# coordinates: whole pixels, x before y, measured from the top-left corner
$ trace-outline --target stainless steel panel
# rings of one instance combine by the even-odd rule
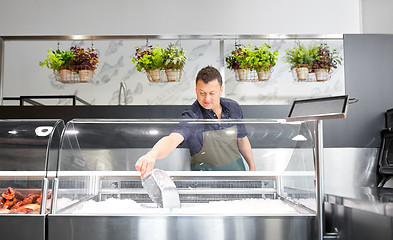
[[[126,240],[124,239],[169,240],[237,240],[241,239],[254,240],[272,239],[277,240],[312,240],[316,238],[316,228],[315,217],[306,216],[292,217],[280,217],[236,216],[72,216],[50,215],[48,218],[48,240],[98,240],[117,239]]]
[[[378,240],[382,240],[393,239],[393,217],[382,215],[367,211],[343,206],[339,204],[325,203],[327,230],[334,231],[334,229],[338,229],[339,239],[346,240],[371,240],[369,239]]]
[[[376,176],[378,163],[378,148],[324,148],[324,162],[325,166],[324,171],[325,192],[333,194],[336,193],[340,193],[348,189],[360,187],[369,187],[376,186],[377,184]]]
[[[40,216],[36,215],[0,215],[0,231],[2,235],[2,239],[30,240],[45,240],[45,216],[41,215]]]

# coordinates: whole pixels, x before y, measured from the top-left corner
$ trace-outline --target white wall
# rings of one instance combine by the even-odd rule
[[[6,1],[2,0],[0,6],[0,36],[47,35],[105,35],[188,34],[339,34],[360,32],[360,0],[333,0],[329,1],[315,0],[279,0],[273,1],[259,0],[211,0],[153,0],[149,1],[137,0],[70,0],[66,1],[52,0],[32,1],[28,0]],[[1,89],[4,98],[25,95],[55,95],[64,94],[77,95],[93,104],[117,104],[119,85],[121,80],[126,81],[129,91],[130,104],[190,104],[194,99],[193,80],[198,69],[206,64],[218,66],[215,41],[213,51],[204,43],[192,43],[189,47],[183,40],[183,45],[189,53],[186,73],[181,83],[176,85],[177,98],[162,99],[162,93],[167,93],[167,88],[174,90],[172,85],[151,86],[146,81],[146,76],[136,72],[130,60],[134,46],[125,41],[95,42],[95,47],[105,54],[100,55],[100,64],[93,84],[72,86],[60,84],[54,80],[50,70],[38,67],[38,62],[46,57],[46,48],[56,49],[56,41],[40,42],[14,42],[10,41],[5,43],[4,77]],[[302,85],[294,83],[286,65],[280,63],[268,84],[237,84],[233,79],[233,73],[227,71],[227,96],[236,99],[242,104],[286,104],[294,98],[316,96],[327,96],[345,93],[342,67],[334,81]],[[283,55],[288,43],[271,41],[271,43]],[[118,54],[106,57],[106,51],[114,46]],[[76,43],[61,42],[60,49],[65,50],[67,45]],[[87,47],[91,44],[87,41],[78,44]],[[226,51],[228,55],[233,45],[228,45]],[[25,66],[24,71],[19,70],[19,66]],[[342,51],[342,44],[336,46]],[[159,42],[151,40],[151,45]]]
[[[320,0],[277,0],[273,1],[261,0],[244,0],[240,1],[230,0],[116,0],[69,0],[65,1],[57,0],[41,0],[37,1],[25,0],[2,0],[0,4],[0,35],[65,35],[76,34],[89,35],[112,34],[237,34],[245,33],[250,34],[329,34],[360,33],[360,5],[359,0],[332,0],[328,1]]]
[[[393,33],[393,0],[362,0],[361,4],[362,12],[362,27],[363,33]]]

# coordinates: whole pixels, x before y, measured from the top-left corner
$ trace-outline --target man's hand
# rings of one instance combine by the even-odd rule
[[[167,136],[160,139],[153,147],[150,151],[143,156],[139,158],[135,165],[135,167],[140,173],[141,171],[141,176],[142,178],[148,174],[154,167],[155,163],[157,159],[161,159],[169,155],[184,139],[182,135],[178,133],[171,133],[171,134]]]
[[[141,178],[142,178],[151,172],[151,171],[154,167],[156,161],[157,160],[153,158],[146,155],[140,157],[137,162],[136,161],[135,167],[140,173],[141,171]]]

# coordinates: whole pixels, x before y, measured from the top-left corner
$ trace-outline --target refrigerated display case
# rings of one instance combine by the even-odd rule
[[[1,193],[0,225],[11,239],[37,239],[41,240],[45,239],[45,216],[49,212],[52,193],[52,179],[54,179],[58,161],[58,153],[61,135],[65,125],[62,120],[0,120],[0,189]]]
[[[313,239],[317,238],[314,157],[314,127],[313,123],[258,119],[230,120],[176,120],[172,119],[122,120],[75,119],[67,123],[60,146],[59,163],[53,195],[51,211],[48,215],[48,239],[208,239]],[[245,127],[256,164],[257,171],[190,171],[190,154],[184,142],[176,150],[167,157],[157,161],[156,167],[165,170],[175,183],[180,202],[180,208],[162,208],[152,201],[142,185],[140,175],[135,169],[135,162],[161,138],[180,126],[190,129],[205,129],[214,126],[224,129],[234,127],[238,130]],[[228,130],[227,134],[236,134]]]

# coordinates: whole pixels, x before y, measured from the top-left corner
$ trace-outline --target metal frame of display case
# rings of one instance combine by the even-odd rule
[[[47,201],[46,202],[48,192],[53,190],[50,183],[55,176],[52,174],[56,169],[58,154],[58,146],[60,138],[64,128],[64,121],[59,119],[25,119],[21,120],[11,119],[1,121],[8,123],[28,122],[30,121],[34,124],[52,124],[48,127],[53,127],[52,132],[48,136],[45,147],[42,147],[42,151],[45,152],[45,159],[40,159],[43,169],[36,169],[20,171],[7,164],[1,167],[0,181],[5,181],[6,186],[13,187],[7,183],[19,182],[30,183],[35,181],[37,182],[36,186],[29,188],[15,189],[28,192],[28,190],[40,190],[42,195],[41,198],[44,199],[41,204],[41,208],[39,213],[24,214],[8,213],[4,213],[0,214],[0,221],[1,229],[5,231],[13,239],[23,239],[44,240],[46,233],[46,217],[48,208]],[[25,146],[29,143],[26,139],[26,136],[20,137],[20,141],[10,141],[9,146],[16,147],[12,144],[19,144]],[[21,167],[25,161],[19,161],[13,158],[12,161],[17,162],[16,166]],[[3,169],[4,166],[11,167],[11,169]],[[33,151],[29,149],[33,157],[35,155]],[[38,126],[35,133],[38,137]],[[27,156],[28,162],[33,159]],[[12,150],[11,151],[16,152],[20,149]],[[24,128],[22,132],[27,134]],[[1,129],[6,132],[6,128]]]
[[[44,106],[46,105],[39,102],[32,99],[71,99],[72,101],[72,106],[76,106],[76,103],[79,102],[83,104],[84,105],[90,105],[89,103],[75,95],[44,95],[42,96],[30,96],[10,97],[4,97],[3,100],[10,100],[19,101],[19,106],[24,106],[24,102],[29,103],[34,106]]]
[[[173,40],[219,40],[220,64],[220,72],[225,79],[224,42],[226,40],[257,39],[276,40],[343,40],[343,34],[298,34],[300,35],[292,34],[257,34],[221,35],[217,34],[207,35],[157,35],[151,34],[149,35],[44,35],[40,36],[36,35],[16,36],[0,36],[0,105],[3,105],[3,95],[4,73],[4,57],[5,41],[51,41],[70,40],[75,41],[89,40],[93,41],[98,40],[135,40],[140,39]]]
[[[94,156],[99,149],[113,149],[109,155],[114,156],[111,161],[124,157],[114,153],[123,147],[118,144],[112,145],[111,136],[120,139],[123,132],[127,139],[135,139],[139,144],[126,143],[126,146],[138,149],[152,146],[145,137],[133,138],[134,134],[140,135],[135,129],[151,129],[142,124],[158,124],[167,130],[172,128],[171,124],[177,125],[180,120],[156,119],[143,120],[139,119],[118,120],[110,119],[75,119],[67,123],[64,136],[59,159],[58,184],[53,195],[51,212],[48,216],[48,239],[103,239],[109,236],[116,239],[144,239],[147,235],[152,239],[224,239],[315,239],[317,232],[316,215],[313,203],[311,208],[294,199],[305,196],[315,203],[313,156],[313,143],[311,135],[306,143],[294,141],[292,137],[300,133],[309,136],[312,131],[307,124],[298,123],[294,124],[275,119],[264,121],[257,119],[248,119],[243,122],[251,125],[262,123],[266,125],[255,125],[252,129],[258,130],[252,136],[259,140],[263,136],[264,142],[253,146],[260,149],[277,146],[277,151],[282,152],[282,148],[299,149],[306,150],[306,152],[298,153],[288,170],[288,163],[284,163],[285,169],[270,169],[264,172],[242,171],[238,172],[202,171],[168,173],[178,185],[179,197],[187,204],[207,204],[206,199],[212,200],[255,198],[260,195],[279,200],[305,210],[297,213],[261,213],[256,209],[243,212],[226,209],[222,212],[205,211],[197,207],[195,211],[187,212],[165,209],[149,208],[148,196],[142,188],[139,173],[135,171],[130,172],[121,164],[116,167],[102,168],[97,172],[95,167],[90,168],[89,157],[85,154],[86,165],[74,164],[74,159],[82,159],[80,150],[88,150]],[[108,213],[78,213],[73,211],[89,200],[104,200],[110,197],[130,199],[146,205],[145,212],[131,211]],[[101,134],[110,128],[110,134],[105,132],[107,144],[100,140],[100,144],[92,143],[92,139],[102,139],[94,134],[98,126]],[[272,141],[268,139],[277,139],[277,129],[283,129],[285,134],[278,134],[278,138],[282,137],[288,141]],[[296,185],[288,184],[292,178],[298,179],[302,187],[297,190]],[[122,126],[118,123],[138,123],[132,128]],[[77,200],[70,202],[57,202],[55,198]],[[112,126],[103,127],[102,123],[117,126],[115,130]],[[290,153],[288,160],[291,160],[294,153]],[[93,163],[99,160],[93,156]],[[150,140],[156,141],[156,135]],[[128,155],[136,156],[129,151]],[[263,145],[267,142],[273,145]],[[298,162],[301,168],[296,168]],[[202,232],[198,226],[203,227]],[[81,193],[78,189],[83,189]]]
[[[314,122],[314,138],[315,160],[315,170],[316,182],[315,186],[316,190],[317,206],[318,235],[318,240],[329,239],[339,239],[339,236],[337,232],[331,233],[325,233],[325,215],[324,202],[325,198],[324,183],[324,177],[323,175],[324,171],[323,136],[323,129],[322,120],[345,118],[348,104],[348,95],[329,97],[294,101],[291,108],[289,115],[286,119],[286,121],[309,121]],[[340,111],[334,112],[327,112],[319,111],[320,109],[315,104],[323,102],[328,102],[331,100],[341,100]],[[308,103],[314,104],[314,106],[307,106],[312,111],[317,111],[315,114],[309,112],[304,115],[302,114],[299,116],[294,114],[295,104]],[[322,105],[321,109],[327,107]]]

